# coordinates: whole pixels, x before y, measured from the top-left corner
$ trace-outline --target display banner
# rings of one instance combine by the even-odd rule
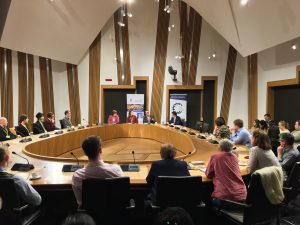
[[[129,111],[133,111],[137,118],[139,123],[143,124],[144,108],[144,94],[127,94],[127,117]]]
[[[185,120],[186,122],[187,116],[187,94],[170,94],[170,117],[168,118],[171,118],[173,110],[174,111],[175,111],[180,118]]]

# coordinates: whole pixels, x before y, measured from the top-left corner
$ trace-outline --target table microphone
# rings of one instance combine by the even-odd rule
[[[132,153],[133,159],[134,164],[124,164],[120,165],[120,166],[123,171],[134,172],[139,172],[140,170],[140,168],[139,164],[136,164],[135,157],[135,153],[134,151],[130,152]]]
[[[136,152],[132,151],[133,159],[134,160],[134,164],[136,164],[135,161],[135,153]]]
[[[89,125],[88,121],[83,118],[82,120],[87,123],[86,127],[91,127],[91,125]]]
[[[188,152],[188,154],[182,158],[182,161],[185,161],[186,158],[191,155],[191,152]]]
[[[28,159],[18,154],[14,151],[12,151],[12,154],[16,155],[26,160],[27,162],[27,164],[15,163],[11,169],[13,171],[28,171],[35,168],[34,167],[33,165],[29,163]]]
[[[75,164],[76,165],[72,164],[67,164],[63,165],[62,171],[65,172],[74,172],[79,169],[83,168],[84,166],[79,164],[79,159],[75,156],[76,155],[72,152],[69,153],[77,160],[77,165]]]

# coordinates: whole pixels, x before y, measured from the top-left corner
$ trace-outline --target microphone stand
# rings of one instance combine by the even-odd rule
[[[12,154],[16,155],[26,160],[27,162],[27,164],[15,163],[11,169],[13,171],[28,171],[34,169],[34,166],[31,164],[30,164],[28,159],[18,154],[14,151],[12,151]]]

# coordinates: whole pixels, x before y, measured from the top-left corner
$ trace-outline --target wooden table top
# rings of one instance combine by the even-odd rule
[[[184,154],[181,158],[189,152],[193,153],[187,156],[185,162],[198,161],[204,161],[203,168],[207,164],[212,154],[218,152],[218,145],[211,144],[205,139],[200,139],[195,136],[167,126],[156,124],[147,125],[139,124],[119,124],[115,125],[105,125],[86,128],[69,132],[64,129],[64,134],[57,135],[49,131],[50,137],[43,139],[39,138],[40,135],[31,135],[32,141],[25,143],[20,143],[21,138],[5,142],[10,144],[8,149],[17,153],[27,158],[36,168],[28,172],[22,172],[8,171],[19,174],[27,180],[34,186],[38,188],[55,189],[70,188],[73,172],[62,172],[62,166],[65,164],[76,163],[75,159],[71,158],[57,157],[64,153],[76,149],[80,148],[83,139],[89,135],[98,135],[104,141],[112,139],[125,137],[142,138],[152,139],[164,143],[168,142],[173,144],[179,150]],[[130,181],[132,185],[145,185],[147,175],[151,165],[151,160],[144,162],[140,162],[140,172],[124,172],[125,176],[130,177]],[[244,165],[240,166],[241,176],[248,175],[247,165],[249,153],[247,148],[243,146],[237,146],[236,152],[239,154],[239,161]],[[15,163],[26,163],[26,161],[18,156],[12,154],[9,169]],[[190,174],[201,176],[204,182],[211,181],[198,169],[194,170],[190,170]],[[30,173],[36,173],[41,175],[40,179],[29,181]],[[81,164],[87,164],[87,160],[81,160]],[[125,160],[118,163],[127,163],[131,161]],[[193,131],[198,135],[197,131]]]

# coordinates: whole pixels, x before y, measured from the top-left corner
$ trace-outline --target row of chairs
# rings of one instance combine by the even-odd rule
[[[110,222],[123,221],[128,221],[130,214],[135,208],[135,203],[130,194],[130,181],[129,177],[122,177],[120,178],[96,179],[88,179],[83,181],[82,193],[82,206],[80,210],[88,213],[97,221],[101,221],[101,224],[106,224]],[[226,202],[238,206],[243,209],[238,211],[233,211],[220,208],[214,208],[217,215],[221,215],[235,224],[243,224],[247,225],[258,224],[271,224],[271,221],[277,221],[279,225],[280,214],[279,210],[283,208],[299,194],[300,182],[300,162],[297,162],[294,167],[284,187],[285,199],[283,203],[279,205],[272,205],[268,200],[264,192],[259,175],[252,175],[249,186],[247,199],[244,204],[231,201]],[[157,178],[157,187],[156,202],[150,205],[154,212],[173,206],[182,207],[189,211],[194,208],[200,208],[205,206],[202,201],[202,178],[198,176],[182,177],[168,177],[162,176]],[[20,224],[24,225],[28,225],[36,219],[40,213],[40,210],[36,210],[28,215],[21,215],[30,206],[26,205],[21,205],[19,198],[18,200],[13,180],[11,179],[0,179],[0,194],[3,203],[1,210],[2,214],[6,212],[13,213],[20,218]]]

